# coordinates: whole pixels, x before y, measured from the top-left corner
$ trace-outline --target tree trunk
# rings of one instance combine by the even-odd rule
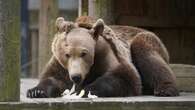
[[[20,30],[20,0],[0,0],[0,101],[19,101],[20,97]]]
[[[51,43],[55,33],[55,21],[57,17],[58,11],[58,6],[57,8],[58,1],[56,0],[41,0],[41,4],[39,16],[39,63],[39,76],[42,74],[40,74],[46,64],[49,60],[51,56]]]
[[[114,10],[113,5],[114,7],[114,0],[88,0],[88,15],[93,17],[96,18],[100,18],[104,19],[104,21],[108,24],[113,24],[115,23]]]

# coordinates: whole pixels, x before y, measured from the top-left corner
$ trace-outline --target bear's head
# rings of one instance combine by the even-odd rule
[[[76,23],[66,21],[61,17],[56,19],[56,26],[58,31],[53,41],[52,46],[52,52],[55,57],[58,61],[64,68],[68,70],[70,79],[74,82],[78,84],[82,82],[86,77],[87,74],[89,73],[90,69],[94,62],[95,50],[96,43],[98,39],[99,35],[103,34],[104,26],[104,21],[101,19],[97,20],[97,21],[93,26],[91,29],[87,29],[79,27]]]

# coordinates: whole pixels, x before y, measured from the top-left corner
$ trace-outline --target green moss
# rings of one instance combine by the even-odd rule
[[[19,100],[20,92],[19,82],[20,70],[20,23],[20,0],[1,0],[2,2],[2,8],[1,13],[3,13],[3,18],[4,22],[0,25],[3,29],[3,53],[0,53],[4,55],[3,69],[3,73],[0,74],[3,76],[0,76],[3,81],[2,82],[0,89],[0,101],[15,101]]]

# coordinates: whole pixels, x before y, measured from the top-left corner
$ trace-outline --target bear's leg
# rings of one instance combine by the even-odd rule
[[[134,96],[141,95],[141,80],[137,72],[134,68],[127,68],[127,66],[123,65],[121,65],[119,66],[113,70],[109,72],[105,73],[106,74],[100,77],[90,84],[85,87],[86,95],[87,95],[90,90],[91,94],[96,95],[99,97],[117,97]]]
[[[131,49],[133,62],[138,70],[142,78],[143,88],[143,93],[147,92],[153,92],[150,94],[153,94],[157,96],[177,96],[180,94],[179,93],[176,87],[176,78],[173,72],[166,61],[162,56],[161,53],[163,53],[163,51],[161,51],[163,47],[159,47],[163,44],[159,44],[157,43],[161,43],[157,37],[153,34],[147,33],[142,33],[137,36],[136,36],[132,42]],[[151,89],[153,90],[148,90]]]
[[[144,92],[147,91],[151,91],[147,89],[149,88],[149,89],[153,88],[153,90],[150,90],[154,93],[151,93],[157,96],[178,96],[178,91],[176,87],[175,80],[175,76],[174,76],[172,71],[168,65],[161,59],[163,58],[158,58],[161,56],[153,54],[148,55],[146,54],[139,60],[134,61],[136,62],[135,64],[137,67],[143,79],[143,83],[147,83],[144,85],[150,85],[148,86],[144,86],[143,88]]]
[[[67,72],[57,61],[53,56],[49,63],[46,67],[43,73],[43,76],[39,83],[36,87],[32,88],[27,91],[27,97],[32,98],[42,98],[53,97],[57,97],[61,96],[61,95],[65,89],[70,88],[71,88],[72,84],[72,83],[69,79],[68,73]]]
[[[45,79],[42,79],[37,86],[33,88],[28,90],[27,93],[27,97],[32,98],[43,98],[56,97],[60,97],[64,90],[71,87],[72,84],[70,80],[68,83],[68,81],[66,82],[62,80],[57,79],[54,77],[49,77]]]

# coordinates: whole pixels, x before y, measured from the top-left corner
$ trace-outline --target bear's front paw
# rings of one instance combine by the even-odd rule
[[[157,96],[168,97],[175,96],[179,96],[179,94],[178,90],[174,87],[170,87],[166,88],[157,90],[154,90],[154,95]]]
[[[48,97],[45,91],[43,91],[45,90],[39,87],[35,87],[33,88],[28,90],[27,93],[27,97],[30,98],[48,98]]]
[[[84,93],[83,98],[88,98],[92,98],[94,96],[98,97],[99,93],[98,95],[98,91],[93,88],[92,89],[89,85],[88,87],[84,88],[85,94]],[[91,96],[92,96],[92,97],[91,97]]]

